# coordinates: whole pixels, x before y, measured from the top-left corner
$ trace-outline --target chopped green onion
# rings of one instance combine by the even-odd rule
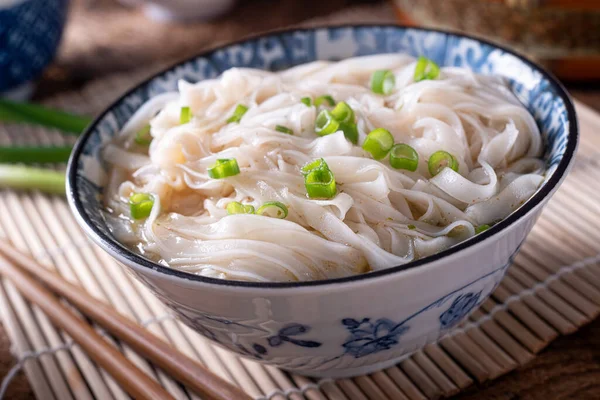
[[[251,205],[245,205],[239,202],[235,201],[233,201],[228,204],[226,208],[228,215],[241,214],[254,214],[255,212],[255,208]]]
[[[318,115],[315,121],[315,133],[319,136],[325,136],[337,132],[339,127],[339,122],[333,118],[329,110],[322,110]]]
[[[408,224],[410,225],[407,225],[407,228],[410,230],[415,230],[416,228],[416,226],[412,224]]]
[[[339,127],[343,132],[345,137],[351,142],[356,145],[358,142],[358,132],[357,125],[354,123],[340,123]]]
[[[130,211],[131,217],[135,219],[142,219],[146,218],[150,215],[154,202],[152,195],[145,193],[134,193],[129,197]]]
[[[436,79],[439,75],[440,71],[440,67],[433,61],[421,55],[418,59],[415,69],[414,76],[414,81],[417,82],[424,80],[431,80]]]
[[[218,159],[207,171],[210,178],[217,179],[222,179],[228,177],[234,176],[240,173],[240,170],[236,158],[232,158],[230,159]]]
[[[57,129],[68,133],[81,134],[92,121],[89,117],[72,114],[33,104],[27,103],[14,102],[4,99],[0,99],[0,121],[5,122],[29,123]]]
[[[135,143],[142,145],[148,145],[150,144],[152,140],[152,136],[150,134],[151,126],[148,124],[145,126],[137,132],[136,131],[135,140],[134,138]]]
[[[305,185],[309,199],[330,199],[334,197],[337,192],[335,179],[333,173],[327,168],[328,169],[322,168],[318,169],[313,169],[309,174],[305,176]]]
[[[292,129],[291,131],[291,129],[281,125],[276,125],[275,130],[279,132],[291,135],[295,134],[294,133]]]
[[[484,224],[482,225],[480,225],[475,228],[475,234],[478,234],[483,232],[489,229],[490,227],[490,225]]]
[[[329,116],[327,117],[332,118],[339,124],[332,133],[338,130],[342,130],[346,138],[354,144],[358,144],[358,130],[356,124],[354,123],[355,115],[351,107],[345,102],[339,102],[330,113],[324,109],[317,118],[317,121],[322,114]]]
[[[309,97],[303,97],[302,99],[301,97],[301,102],[307,106],[308,107],[312,106],[312,99]]]
[[[308,163],[301,168],[301,173],[305,176],[309,174],[311,172],[315,170],[322,169],[326,169],[328,170],[329,168],[327,164],[323,158],[320,158]]]
[[[459,164],[455,157],[449,153],[445,151],[440,150],[432,154],[429,159],[428,164],[428,168],[431,175],[435,176],[445,168],[448,167],[455,171],[458,171]]]
[[[341,123],[354,123],[355,115],[352,109],[347,103],[342,101],[343,102],[339,102],[331,112],[334,119]]]
[[[180,124],[185,124],[190,122],[192,117],[190,107],[186,106],[184,107],[182,107],[180,111]]]
[[[333,106],[335,105],[335,101],[333,97],[330,95],[323,95],[318,97],[317,97],[314,102],[315,106],[318,107],[325,102],[328,103],[329,106]]]
[[[378,70],[373,73],[371,77],[370,82],[371,89],[374,93],[386,95],[390,94],[393,90],[395,86],[395,77],[393,73],[389,70]]]
[[[262,215],[276,218],[283,219],[287,217],[288,213],[288,209],[283,203],[276,201],[272,201],[268,202],[265,202],[262,206],[258,208],[257,213],[258,215]]]
[[[418,154],[415,149],[410,146],[406,144],[397,144],[392,147],[390,154],[390,164],[393,168],[398,169],[402,169],[412,171],[416,171],[418,164],[419,158]]]
[[[367,151],[372,155],[374,159],[379,160],[384,158],[389,152],[394,144],[394,139],[391,133],[387,130],[382,128],[378,128],[370,132],[364,142],[362,148]]]
[[[247,112],[248,108],[247,106],[240,104],[238,104],[235,109],[233,115],[227,119],[228,124],[229,123],[240,122],[240,121],[246,112]]]
[[[0,187],[19,189],[34,189],[53,194],[65,194],[65,176],[64,172],[49,170],[18,165],[0,165]]]
[[[0,147],[0,163],[63,163],[68,161],[70,154],[72,150],[72,146],[43,147],[33,146],[11,146],[7,147]]]

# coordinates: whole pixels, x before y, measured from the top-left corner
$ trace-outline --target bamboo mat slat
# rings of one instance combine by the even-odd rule
[[[35,193],[0,192],[0,238],[29,253],[47,268],[57,271],[70,281],[79,284],[94,296],[114,306],[117,311],[147,327],[151,332],[205,365],[218,375],[239,386],[256,399],[282,400],[375,399],[427,400],[448,397],[474,384],[499,377],[528,362],[558,336],[571,333],[600,314],[600,233],[595,229],[600,222],[600,206],[595,197],[600,181],[596,158],[600,151],[600,115],[584,105],[577,103],[582,140],[575,166],[564,184],[549,203],[505,278],[491,297],[456,331],[416,353],[396,366],[369,375],[339,380],[317,380],[295,375],[239,357],[223,349],[212,346],[208,341],[173,319],[159,301],[143,286],[133,279],[104,252],[85,239],[72,216],[64,199]],[[15,356],[19,359],[37,397],[42,399],[127,399],[127,395],[105,372],[100,369],[37,309],[26,302],[9,282],[0,283],[0,315],[12,342]],[[50,103],[72,111],[93,114],[140,77],[123,75],[96,82],[78,92],[66,94]],[[196,399],[195,395],[126,346],[107,336],[108,341],[177,399]],[[74,140],[56,132],[30,127],[0,126],[0,144],[30,143],[61,144]]]

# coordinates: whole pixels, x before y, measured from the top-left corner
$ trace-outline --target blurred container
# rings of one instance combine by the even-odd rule
[[[600,79],[600,0],[402,0],[393,0],[400,22],[409,25],[415,25],[456,30],[488,39],[512,47],[547,66],[562,79],[575,80]]]
[[[207,21],[219,17],[232,9],[237,0],[120,0],[121,3],[130,6],[142,6],[145,13],[150,19],[167,22],[174,21]]]
[[[0,0],[0,96],[22,99],[26,98],[31,94],[33,87],[33,81],[53,59],[62,35],[68,9],[69,0]]]

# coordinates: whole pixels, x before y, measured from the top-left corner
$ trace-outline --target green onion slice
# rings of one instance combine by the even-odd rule
[[[429,159],[428,164],[428,168],[431,175],[435,176],[445,168],[448,167],[455,171],[458,171],[459,164],[455,157],[449,153],[445,151],[440,150],[432,154]]]
[[[288,209],[283,203],[276,201],[268,201],[270,202],[265,202],[262,206],[257,209],[257,214],[260,215],[282,219],[286,218],[288,214]]]
[[[478,234],[483,232],[489,229],[490,227],[490,225],[484,224],[482,225],[480,225],[475,228],[475,234]]]
[[[215,164],[208,168],[207,172],[210,178],[217,179],[222,179],[228,177],[234,176],[240,173],[240,170],[236,158],[232,158],[230,159],[218,159]]]
[[[329,199],[334,198],[337,192],[335,179],[333,173],[328,169],[321,168],[319,169],[314,169],[305,176],[305,185],[309,199]]]
[[[180,111],[180,124],[185,124],[190,122],[192,117],[190,107],[186,106],[184,107],[182,107]]]
[[[342,101],[343,102],[339,102],[331,112],[334,119],[341,123],[354,123],[355,115],[352,109],[347,103]]]
[[[245,205],[239,202],[235,201],[233,201],[228,204],[226,208],[228,215],[241,214],[254,214],[255,212],[255,208],[251,205]]]
[[[301,168],[301,173],[305,176],[307,175],[314,170],[325,169],[329,170],[329,168],[327,164],[323,158],[320,158],[308,163]]]
[[[138,131],[136,133],[134,141],[138,144],[141,145],[148,145],[152,142],[152,137],[150,134],[151,126],[148,124]]]
[[[315,121],[315,133],[319,136],[325,136],[337,132],[340,125],[338,121],[333,118],[330,111],[326,110],[322,110],[318,115]]]
[[[287,134],[292,135],[294,134],[293,130],[284,126],[280,125],[276,125],[275,128],[276,131]]]
[[[134,193],[129,197],[130,211],[131,217],[135,219],[142,219],[147,218],[150,214],[154,203],[154,199],[151,194],[143,193]]]
[[[410,230],[415,230],[416,228],[416,226],[412,224],[408,224],[410,225],[407,225],[407,228]]]
[[[373,73],[371,77],[370,82],[371,89],[374,93],[386,95],[390,94],[393,90],[395,86],[395,77],[393,73],[389,70],[378,70]]]
[[[358,142],[358,132],[357,125],[354,123],[341,123],[339,127],[344,133],[345,137],[351,142],[356,145]]]
[[[240,104],[238,104],[235,109],[233,115],[227,119],[227,123],[236,123],[240,122],[240,121],[246,112],[247,112],[248,108],[247,106]]]
[[[414,73],[414,81],[417,82],[424,80],[431,80],[436,79],[439,75],[440,71],[440,67],[433,61],[423,56],[419,56]]]
[[[309,97],[303,97],[302,99],[301,97],[301,102],[307,106],[308,107],[312,106],[312,99]]]
[[[415,149],[410,146],[406,144],[397,144],[392,147],[390,154],[390,164],[393,168],[398,169],[402,169],[412,171],[416,171],[418,164],[419,158],[418,154]]]
[[[335,105],[335,101],[333,97],[331,95],[325,94],[327,95],[323,95],[316,98],[314,102],[315,106],[318,107],[321,105],[325,102],[330,106],[334,106]]]
[[[370,132],[364,142],[362,148],[367,151],[372,155],[374,159],[379,160],[384,158],[389,152],[394,144],[394,138],[388,130],[382,128],[378,128]]]

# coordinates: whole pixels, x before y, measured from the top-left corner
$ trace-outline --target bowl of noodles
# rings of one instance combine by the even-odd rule
[[[102,113],[82,136],[72,154],[68,169],[68,200],[85,233],[144,283],[181,321],[214,342],[241,355],[302,374],[323,377],[348,377],[387,367],[453,330],[494,291],[541,211],[570,169],[578,139],[575,111],[567,92],[552,75],[511,51],[472,37],[440,31],[396,26],[340,26],[275,32],[220,47],[167,69],[130,90]]]

